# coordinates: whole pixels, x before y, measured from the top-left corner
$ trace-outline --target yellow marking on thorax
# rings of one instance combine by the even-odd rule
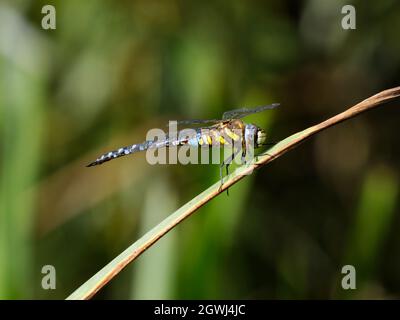
[[[204,143],[203,139],[201,138],[200,139],[199,137],[198,142],[201,147]]]
[[[238,140],[240,137],[228,128],[226,126],[224,129],[225,132],[228,136],[229,137],[235,141],[239,141]]]
[[[220,144],[225,144],[226,142],[223,136],[219,136],[219,140]]]
[[[207,141],[208,145],[211,145],[212,143],[212,139],[210,135],[207,135]]]

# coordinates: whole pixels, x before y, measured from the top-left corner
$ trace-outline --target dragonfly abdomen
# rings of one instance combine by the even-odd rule
[[[147,150],[153,143],[153,141],[146,141],[146,142],[139,144],[135,144],[131,146],[123,147],[118,149],[104,154],[88,165],[86,166],[89,167],[99,165],[103,163],[111,160],[117,158],[137,152]]]
[[[218,146],[225,143],[225,140],[220,137],[218,133],[218,130],[214,129],[197,128],[195,132],[195,135],[189,136],[186,138],[182,138],[177,141],[177,145],[184,145],[188,144],[192,147],[207,147]]]
[[[168,136],[164,139],[160,140],[146,141],[143,143],[120,148],[104,154],[88,165],[88,167],[99,165],[105,162],[127,155],[137,152],[144,151],[151,148],[157,149],[167,147],[189,145],[193,147],[220,147],[226,145],[233,145],[235,141],[238,141],[242,138],[227,126],[218,126],[220,127],[202,128],[198,128],[194,131],[187,131],[183,130],[179,132],[179,137],[174,139]]]
[[[235,133],[227,127],[225,125],[224,127],[207,129],[201,128],[198,131],[196,139],[197,145],[201,147],[217,147],[228,146],[241,139],[240,135]]]

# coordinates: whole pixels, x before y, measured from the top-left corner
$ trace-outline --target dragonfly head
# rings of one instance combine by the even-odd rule
[[[263,145],[265,145],[267,140],[267,136],[265,130],[261,129],[262,128],[257,128],[256,137],[256,145],[257,147]]]

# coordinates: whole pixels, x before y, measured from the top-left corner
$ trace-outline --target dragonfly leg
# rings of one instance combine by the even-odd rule
[[[231,156],[230,156],[226,159],[224,161],[222,165],[224,165],[225,162],[226,174],[227,175],[229,175],[229,167],[232,161],[233,161],[237,154],[237,152],[235,152],[234,148],[232,148],[232,152]]]
[[[223,183],[223,165],[221,165],[220,168],[220,179],[221,183],[220,186],[219,191],[221,191]]]
[[[221,184],[219,190],[220,191],[221,191],[223,184],[223,167],[225,166],[227,176],[229,173],[229,166],[238,154],[240,151],[240,149],[236,150],[232,150],[232,154],[226,159],[221,163],[220,168],[220,176]],[[229,196],[229,189],[227,189],[227,193]]]
[[[246,163],[246,150],[245,147],[242,151],[241,160],[242,165],[245,165]]]

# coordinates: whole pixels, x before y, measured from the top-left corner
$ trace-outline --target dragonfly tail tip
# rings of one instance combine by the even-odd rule
[[[89,163],[91,164],[86,165],[86,167],[91,167],[96,165],[98,163],[94,162]]]

